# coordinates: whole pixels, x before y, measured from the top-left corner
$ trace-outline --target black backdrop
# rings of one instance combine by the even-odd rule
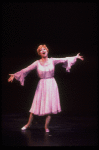
[[[76,114],[83,115],[97,115],[97,3],[95,3],[69,2],[68,3],[64,2],[59,3],[49,2],[42,3],[44,2],[34,3],[27,2],[23,3],[21,2],[15,3],[7,2],[2,4],[2,44],[1,71],[2,75],[1,79],[2,87],[2,113],[21,113],[28,112],[32,103],[33,98],[37,84],[39,80],[36,74],[36,70],[33,70],[26,78],[24,87],[22,87],[18,81],[14,80],[14,83],[8,83],[7,80],[9,76],[8,73],[14,73],[22,69],[31,64],[35,60],[40,59],[36,52],[37,47],[41,44],[46,44],[49,49],[49,57],[60,57],[73,56],[80,52],[84,57],[84,61],[78,60],[72,68],[70,73],[66,73],[65,68],[62,68],[61,64],[57,65],[55,71],[55,78],[57,82],[59,88],[62,110],[66,113]]]

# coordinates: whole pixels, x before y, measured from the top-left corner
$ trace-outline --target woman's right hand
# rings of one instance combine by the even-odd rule
[[[10,76],[8,80],[8,82],[12,82],[14,78],[14,74],[9,74]]]

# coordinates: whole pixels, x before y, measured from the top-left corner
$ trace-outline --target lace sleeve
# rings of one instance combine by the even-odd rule
[[[15,73],[14,74],[15,79],[21,82],[20,83],[23,87],[24,85],[25,78],[28,74],[28,73],[34,69],[36,69],[37,65],[37,62],[39,61],[36,61],[32,63],[32,64],[25,68]]]
[[[74,65],[77,60],[77,56],[72,56],[74,57],[70,57],[60,58],[52,58],[54,63],[54,65],[61,63],[63,63],[62,67],[66,68],[66,71],[69,72],[70,72],[71,66]]]

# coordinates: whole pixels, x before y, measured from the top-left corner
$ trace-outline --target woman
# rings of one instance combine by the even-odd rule
[[[25,126],[21,128],[21,130],[25,130],[30,127],[33,120],[33,115],[37,115],[41,116],[46,115],[45,126],[45,132],[49,132],[49,128],[48,128],[51,117],[51,114],[56,114],[61,111],[60,101],[59,96],[58,87],[56,82],[54,78],[54,73],[55,65],[59,63],[63,63],[63,67],[67,69],[65,70],[68,72],[70,72],[71,66],[76,63],[77,58],[83,60],[84,60],[82,56],[81,57],[79,52],[75,57],[56,58],[48,58],[48,54],[49,50],[46,46],[47,45],[40,45],[37,50],[38,55],[42,56],[41,57],[41,59],[34,62],[30,65],[24,69],[14,74],[10,74],[9,73],[10,77],[8,80],[8,82],[12,82],[14,78],[19,81],[20,81],[21,85],[24,86],[24,82],[25,78],[30,71],[34,69],[37,69],[37,72],[40,79],[38,84],[36,90],[34,97],[33,102],[30,109],[30,114],[28,122]]]

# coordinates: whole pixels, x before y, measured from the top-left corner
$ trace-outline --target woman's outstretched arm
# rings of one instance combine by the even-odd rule
[[[54,65],[61,63],[63,63],[63,67],[67,69],[65,70],[68,72],[70,72],[71,66],[74,65],[78,58],[79,59],[84,60],[83,56],[80,56],[80,53],[79,53],[75,56],[62,58],[52,58],[54,63]]]
[[[14,78],[19,81],[20,81],[21,85],[24,86],[24,82],[25,78],[28,74],[28,73],[34,69],[36,69],[37,65],[37,61],[33,62],[32,64],[25,68],[13,74],[9,74],[10,76],[8,80],[8,82],[12,82]]]

